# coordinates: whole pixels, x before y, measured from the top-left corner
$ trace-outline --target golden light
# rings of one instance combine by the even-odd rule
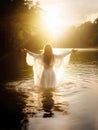
[[[50,6],[48,10],[47,8],[47,11],[43,18],[44,25],[45,29],[46,27],[47,29],[54,37],[58,35],[62,30],[62,25],[63,25],[59,15],[59,11],[56,7],[52,8],[52,6],[50,9]]]
[[[50,32],[54,34],[55,36],[55,34],[60,32],[62,27],[62,25],[61,21],[55,11],[54,12],[50,11],[49,11],[46,16],[46,25]]]
[[[64,32],[66,28],[66,31],[71,24],[72,26],[72,19],[70,22],[70,15],[68,11],[65,12],[64,15],[66,17],[66,21],[64,21],[61,15],[60,8],[59,8],[55,6],[56,7],[52,6],[54,7],[51,6],[51,7],[45,9],[47,10],[45,15],[43,17],[44,27],[46,27],[49,32],[50,32],[53,37],[57,37],[61,34],[64,29]]]

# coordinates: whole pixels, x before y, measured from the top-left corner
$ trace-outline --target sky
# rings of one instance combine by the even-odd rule
[[[96,17],[97,19],[98,15],[98,0],[39,0],[40,4],[41,7],[47,11],[52,13],[49,14],[55,13],[54,14],[56,15],[52,17],[54,17],[61,20],[61,23],[67,25],[71,25],[80,24],[87,21],[94,21]]]

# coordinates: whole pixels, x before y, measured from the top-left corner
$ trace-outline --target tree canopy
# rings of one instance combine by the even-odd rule
[[[45,43],[45,41],[44,41],[48,34],[44,31],[47,31],[43,28],[42,27],[42,14],[43,10],[40,6],[40,3],[38,2],[35,3],[30,0],[0,0],[0,19],[1,17],[0,26],[0,43],[1,41],[0,48],[0,52],[1,54],[16,49],[25,47],[33,51],[36,51],[42,48]],[[97,18],[93,21],[95,22],[88,21],[78,26],[74,26],[69,28],[68,32],[66,34],[63,30],[62,36],[59,39],[55,40],[57,42],[56,47],[98,47],[98,18]]]
[[[88,21],[84,23],[82,23],[82,24],[78,26],[74,26],[70,27],[67,33],[65,35],[63,32],[62,37],[60,40],[59,42],[58,40],[59,45],[61,45],[63,47],[71,47],[86,48],[91,48],[98,47],[98,18],[97,18],[93,21],[95,22]]]

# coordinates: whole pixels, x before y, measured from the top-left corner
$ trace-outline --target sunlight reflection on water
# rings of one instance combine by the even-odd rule
[[[29,123],[28,130],[39,130],[47,128],[47,130],[51,128],[51,129],[56,130],[60,128],[60,130],[65,130],[65,128],[68,130],[97,130],[98,128],[97,121],[98,123],[98,109],[97,111],[98,105],[98,100],[97,102],[98,96],[98,58],[94,55],[90,55],[90,57],[86,55],[89,59],[85,59],[86,62],[84,62],[84,57],[83,56],[83,61],[81,64],[80,62],[82,58],[76,56],[75,58],[76,62],[71,61],[69,65],[68,65],[63,68],[62,75],[60,75],[61,81],[57,87],[55,91],[53,91],[54,109],[54,118],[49,118],[48,122],[42,118],[41,118],[43,113],[42,102],[42,92],[37,89],[37,86],[34,86],[34,84],[33,77],[28,79],[29,80],[23,80],[11,82],[8,83],[9,85],[12,84],[16,87],[17,91],[23,91],[27,93],[28,97],[26,100],[27,103],[24,109],[27,112],[37,112],[37,117],[33,118],[29,118]],[[90,60],[94,58],[94,61]],[[58,125],[54,125],[58,123]],[[80,51],[79,54],[80,56]],[[79,62],[76,61],[78,60]],[[63,114],[66,113],[65,115]],[[64,116],[67,115],[69,116]]]

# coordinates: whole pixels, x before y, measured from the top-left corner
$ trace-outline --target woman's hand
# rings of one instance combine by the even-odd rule
[[[22,51],[21,52],[27,53],[29,51],[25,48],[24,48],[20,50]]]
[[[77,52],[79,50],[73,49],[72,48],[72,52]]]

